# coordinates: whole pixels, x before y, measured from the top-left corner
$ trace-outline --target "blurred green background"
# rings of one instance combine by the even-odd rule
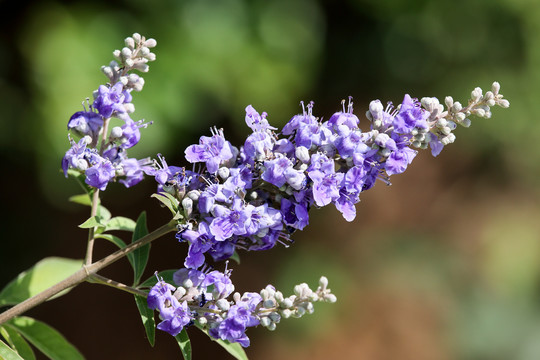
[[[464,104],[475,86],[488,90],[493,81],[499,81],[511,108],[493,110],[493,119],[474,121],[471,129],[457,129],[457,140],[437,158],[421,153],[405,174],[394,177],[391,188],[380,184],[362,196],[356,221],[348,224],[334,208],[312,211],[311,226],[294,236],[296,243],[288,249],[279,246],[267,252],[243,254],[241,266],[234,266],[233,279],[239,291],[256,291],[270,282],[288,293],[296,283],[305,281],[315,287],[319,276],[325,274],[338,298],[338,304],[318,304],[314,315],[282,322],[273,334],[258,328],[249,332],[253,344],[247,351],[251,359],[456,359],[525,360],[540,359],[540,122],[536,117],[540,86],[540,2],[531,0],[436,0],[261,1],[235,0],[215,1],[53,1],[1,2],[0,81],[1,116],[0,125],[0,155],[2,161],[0,287],[45,256],[83,257],[86,233],[75,226],[85,220],[88,210],[66,201],[79,190],[73,180],[66,180],[59,171],[60,160],[69,145],[66,133],[67,120],[105,79],[98,68],[112,60],[112,50],[123,47],[123,39],[135,32],[157,39],[157,61],[151,64],[143,92],[134,95],[135,119],[154,120],[130,155],[141,157],[162,153],[170,164],[184,165],[183,150],[215,125],[224,128],[227,139],[240,145],[249,131],[244,122],[244,107],[250,103],[260,112],[267,110],[271,124],[281,127],[300,110],[299,101],[315,101],[315,115],[328,119],[346,96],[354,96],[356,112],[361,119],[371,99],[399,103],[406,92],[415,97],[451,95]],[[90,359],[180,358],[176,343],[166,334],[158,334],[156,348],[149,347],[131,296],[91,284],[83,284],[65,296],[47,303],[27,313],[59,329]],[[167,221],[168,214],[149,197],[156,188],[152,178],[129,190],[113,183],[103,195],[103,203],[116,214],[135,218],[142,209],[147,210],[151,229]],[[180,267],[186,250],[171,237],[154,243],[147,275],[153,271]],[[195,331],[190,331],[196,359],[227,358],[227,354]],[[129,263],[122,261],[103,271],[103,275],[122,281],[130,282]],[[97,244],[97,258],[114,250],[111,244]]]

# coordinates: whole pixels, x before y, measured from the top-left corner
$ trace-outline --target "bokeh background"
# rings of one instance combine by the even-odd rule
[[[75,226],[86,219],[88,209],[68,202],[66,198],[80,192],[76,184],[59,173],[60,160],[69,145],[66,134],[67,120],[105,79],[98,68],[112,60],[112,50],[123,46],[123,39],[135,32],[157,39],[157,61],[151,64],[143,92],[134,95],[135,118],[155,121],[130,154],[141,157],[163,153],[169,164],[184,165],[183,150],[215,125],[224,128],[227,139],[238,145],[249,132],[244,122],[244,107],[249,104],[268,113],[271,124],[281,127],[300,110],[299,101],[315,101],[315,115],[327,118],[340,108],[340,100],[352,95],[360,119],[371,99],[399,103],[406,92],[415,97],[451,95],[465,104],[475,86],[488,90],[493,81],[499,81],[512,107],[494,109],[492,120],[477,119],[470,129],[457,129],[457,141],[434,159],[428,152],[420,154],[404,175],[394,176],[390,188],[381,183],[361,197],[356,220],[348,224],[334,208],[312,211],[310,227],[294,236],[296,243],[288,249],[279,246],[263,253],[243,254],[241,266],[234,266],[233,279],[239,291],[256,291],[270,282],[287,293],[300,281],[316,287],[318,276],[325,274],[338,298],[338,304],[318,304],[314,315],[282,322],[273,334],[258,328],[250,331],[252,346],[246,350],[251,359],[329,359],[529,360],[540,359],[540,122],[537,116],[540,91],[540,2],[533,0],[358,0],[338,1],[310,0],[84,1],[38,1],[0,2],[0,100],[1,214],[0,287],[45,256],[84,257],[86,233]],[[40,306],[27,313],[56,327],[90,359],[181,358],[176,344],[169,335],[158,333],[156,348],[149,347],[132,296],[96,285],[82,284],[69,294]],[[103,202],[114,214],[135,218],[142,209],[147,211],[151,230],[167,221],[168,215],[150,196],[156,188],[152,178],[131,189],[113,183],[103,195]],[[154,242],[148,272],[180,267],[186,250],[171,237]],[[192,329],[194,359],[229,358],[223,350]],[[103,271],[103,275],[130,283],[128,261],[121,261]],[[104,256],[115,249],[108,243],[97,243],[96,257]]]

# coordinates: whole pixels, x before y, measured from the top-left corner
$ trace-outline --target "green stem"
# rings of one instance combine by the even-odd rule
[[[116,261],[124,257],[135,250],[153,241],[172,231],[176,230],[176,221],[173,220],[162,226],[138,240],[96,262],[89,265],[83,265],[82,268],[72,275],[49,288],[18,304],[0,314],[0,325],[36,306],[62,291],[75,286],[93,276],[100,270],[110,265]]]
[[[89,233],[88,237],[86,254],[84,264],[87,266],[92,264],[93,248],[95,237],[95,227],[89,228]],[[99,195],[99,189],[96,188],[92,196],[91,214],[90,217],[93,217],[97,215],[97,210],[100,202]]]

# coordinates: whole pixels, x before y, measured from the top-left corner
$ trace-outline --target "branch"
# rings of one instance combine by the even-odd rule
[[[162,226],[138,240],[94,263],[89,265],[83,265],[82,268],[72,275],[49,288],[18,304],[0,314],[0,325],[36,306],[62,291],[75,286],[93,276],[100,270],[108,266],[137,249],[153,241],[170,232],[176,230],[176,221],[173,220]]]

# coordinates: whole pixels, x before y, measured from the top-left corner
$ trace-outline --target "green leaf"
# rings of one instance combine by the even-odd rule
[[[0,339],[0,359],[5,360],[26,360],[21,357],[12,349],[6,344],[2,341]]]
[[[164,192],[159,192],[161,193],[156,193],[151,195],[151,197],[154,197],[167,207],[175,217],[183,218],[182,217],[178,212],[179,210],[179,201],[172,195],[168,193]]]
[[[133,261],[132,265],[134,269],[134,287],[138,284],[144,271],[148,260],[150,249],[150,244],[148,244],[132,252],[133,256]],[[143,211],[137,220],[135,228],[133,234],[132,243],[148,234],[146,222],[146,213]]]
[[[232,343],[226,340],[216,339],[209,335],[208,333],[200,324],[196,323],[196,327],[206,334],[210,339],[218,343],[222,347],[230,354],[238,360],[249,360],[245,352],[243,347],[238,343]]]
[[[87,194],[81,194],[79,195],[75,195],[70,197],[68,200],[75,203],[88,206],[91,206],[92,201],[91,200],[90,196]]]
[[[149,343],[153,347],[155,343],[155,326],[154,311],[148,307],[147,301],[146,297],[135,295],[135,301],[141,317],[146,333]]]
[[[238,264],[240,264],[240,257],[237,251],[233,251],[235,252],[231,255],[230,259],[234,261]]]
[[[0,293],[0,306],[5,305],[10,305],[19,303],[31,297],[63,280],[80,269],[82,265],[82,260],[78,260],[56,257],[43,258],[31,268],[21,273],[13,280],[5,286]],[[53,298],[63,295],[71,289],[67,289],[52,297]]]
[[[103,206],[102,205],[98,205],[97,212],[97,216],[98,216],[103,220],[101,221],[106,222],[110,220],[112,215],[111,215],[110,211]]]
[[[135,228],[136,224],[133,220],[125,217],[119,216],[111,219],[106,223],[105,227],[104,232],[109,231],[117,230],[128,231],[133,232]]]
[[[6,325],[14,328],[39,350],[52,360],[71,360],[84,359],[81,353],[71,344],[56,330],[44,323],[28,317],[16,317]]]
[[[247,354],[245,352],[243,347],[238,343],[232,343],[226,340],[217,339],[216,342],[221,346],[234,357],[239,360],[248,360]]]
[[[23,337],[15,330],[9,327],[0,327],[0,331],[4,337],[9,342],[11,346],[23,359],[28,360],[35,360],[35,356],[33,350]]]
[[[103,220],[101,216],[97,215],[92,217],[91,217],[81,224],[80,223],[79,227],[84,229],[85,228],[104,227]]]
[[[177,341],[183,356],[184,360],[191,360],[192,358],[192,350],[190,341],[189,337],[185,328],[175,337]]]
[[[164,281],[171,284],[174,284],[173,278],[173,274],[178,270],[165,270],[158,273],[157,276],[160,280],[162,277]],[[139,285],[137,288],[149,288],[154,286],[158,281],[158,280],[155,275],[153,275]]]

